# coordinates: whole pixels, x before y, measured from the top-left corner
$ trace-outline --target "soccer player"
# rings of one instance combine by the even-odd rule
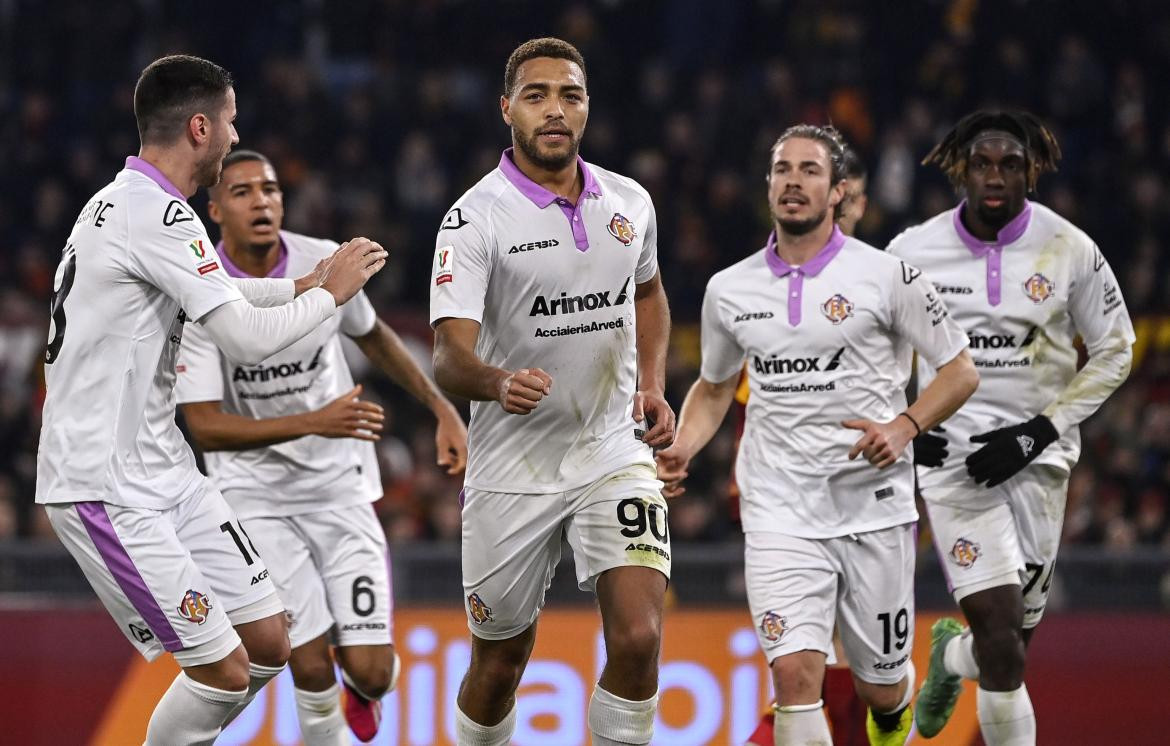
[[[289,651],[284,611],[265,569],[230,507],[201,474],[175,422],[175,364],[185,323],[199,323],[219,346],[248,366],[260,362],[326,322],[384,264],[386,253],[376,243],[357,238],[301,279],[233,281],[226,273],[200,221],[186,201],[199,188],[219,181],[223,157],[238,140],[233,123],[237,108],[231,76],[221,67],[197,57],[170,55],[148,65],[135,85],[134,108],[141,140],[140,153],[81,209],[56,272],[46,362],[47,395],[39,444],[36,499],[123,633],[147,660],[169,651],[183,669],[155,708],[146,732],[147,746],[212,744],[224,724],[285,664]]]
[[[278,354],[253,366],[241,365],[220,352],[202,328],[189,329],[181,347],[177,395],[192,436],[205,453],[208,472],[247,529],[249,537],[267,561],[279,595],[290,615],[291,667],[302,734],[310,746],[345,744],[345,720],[360,740],[371,741],[378,730],[381,697],[394,686],[399,664],[391,641],[391,601],[385,535],[370,503],[383,495],[374,446],[384,418],[380,406],[359,399],[341,349],[341,333],[349,336],[373,363],[430,408],[437,418],[438,463],[459,474],[466,460],[466,430],[457,411],[416,364],[395,332],[378,318],[364,293],[359,292],[335,317]],[[283,277],[301,274],[335,251],[336,243],[282,230],[283,206],[280,185],[270,160],[255,151],[235,150],[224,161],[222,180],[210,190],[209,216],[221,227],[222,241],[216,248],[227,274],[237,277]],[[330,650],[331,630],[347,694],[343,718]]]
[[[840,635],[833,633],[833,653],[836,660],[826,667],[824,683],[825,711],[837,746],[865,745],[868,740],[866,732],[867,708],[857,695],[849,665],[841,645]],[[845,236],[854,236],[858,223],[863,219],[867,204],[867,170],[862,160],[852,148],[846,146],[844,153],[845,193],[835,212],[837,225]],[[746,742],[749,746],[771,746],[773,739],[775,709],[770,707]],[[734,400],[737,421],[741,436],[750,389],[746,365],[736,389]],[[733,489],[738,500],[738,488],[733,483]]]
[[[1080,453],[1079,425],[1128,377],[1135,335],[1114,274],[1092,239],[1053,211],[1027,199],[1041,174],[1055,169],[1061,150],[1051,132],[1030,113],[982,110],[964,117],[923,161],[938,164],[965,198],[959,205],[898,236],[889,251],[926,271],[969,336],[971,353],[983,378],[979,391],[947,422],[945,437],[948,452],[940,468],[919,468],[919,482],[950,589],[971,627],[966,633],[954,619],[943,619],[933,627],[930,666],[920,694],[916,721],[919,733],[930,738],[942,729],[960,692],[962,678],[978,680],[977,713],[988,746],[1036,743],[1036,723],[1024,680],[1026,646],[1043,614],[1053,574],[1063,521],[1069,474]],[[1079,334],[1090,356],[1079,372],[1074,338]],[[920,370],[920,382],[929,383],[930,372]]]
[[[772,670],[777,696],[774,744],[829,744],[831,740],[821,701],[822,679],[836,621],[859,695],[871,708],[867,726],[871,744],[903,744],[911,725],[914,540],[915,506],[910,440],[957,409],[978,384],[965,336],[919,270],[840,232],[833,215],[845,195],[843,144],[833,128],[800,124],[785,131],[772,149],[767,195],[776,228],[763,249],[711,277],[703,303],[701,376],[686,396],[674,445],[658,453],[659,474],[670,497],[678,493],[690,460],[714,435],[732,400],[740,368],[747,359],[751,392],[736,472],[741,488],[748,598],[757,633]],[[939,371],[935,381],[909,409],[904,393],[914,349]]]
[[[666,509],[650,448],[670,444],[675,416],[663,397],[669,313],[657,266],[655,211],[648,193],[634,181],[585,162],[577,155],[589,108],[584,61],[576,48],[560,39],[542,38],[522,43],[508,58],[500,107],[514,141],[495,169],[455,202],[438,232],[431,291],[431,320],[436,333],[435,374],[440,387],[473,401],[463,513],[463,580],[472,641],[471,663],[458,695],[458,744],[508,744],[515,725],[514,694],[532,649],[539,612],[565,537],[572,548],[580,587],[597,593],[608,659],[589,705],[588,721],[594,744],[645,744],[650,742],[656,709],[662,608],[671,561]]]

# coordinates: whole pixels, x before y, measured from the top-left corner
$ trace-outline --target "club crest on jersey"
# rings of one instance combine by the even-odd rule
[[[187,247],[190,251],[195,265],[199,274],[204,275],[218,269],[218,265],[213,254],[209,252],[202,239],[195,239],[190,242]]]
[[[1022,284],[1026,295],[1036,304],[1040,304],[1052,296],[1054,289],[1054,283],[1040,273],[1036,273],[1030,277]]]
[[[770,642],[778,642],[787,628],[787,618],[772,611],[767,611],[763,616],[759,627],[764,638]]]
[[[637,235],[634,225],[624,216],[619,213],[615,213],[609,222],[608,229],[609,233],[616,239],[624,245],[629,246]]]
[[[853,315],[854,305],[841,294],[836,294],[827,300],[821,307],[822,312],[829,321],[835,325],[839,325],[845,320]]]
[[[453,281],[454,245],[449,245],[438,248],[436,252],[434,264],[434,280],[436,286]]]
[[[489,621],[493,620],[492,613],[492,609],[485,604],[482,599],[476,592],[467,597],[469,613],[477,625],[481,625]]]
[[[981,555],[981,548],[979,544],[964,538],[959,538],[953,546],[950,555],[951,559],[959,566],[965,568],[971,567]]]
[[[212,607],[206,595],[190,588],[185,594],[177,610],[182,617],[190,622],[201,625],[207,620],[208,613]]]

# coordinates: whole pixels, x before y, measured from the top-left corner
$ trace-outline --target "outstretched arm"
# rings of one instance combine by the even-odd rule
[[[659,479],[666,483],[664,494],[668,497],[680,496],[685,490],[680,484],[688,474],[687,469],[690,460],[707,444],[717,431],[734,397],[739,377],[737,373],[723,382],[715,384],[700,377],[692,386],[685,399],[680,413],[679,424],[673,444],[656,455]]]

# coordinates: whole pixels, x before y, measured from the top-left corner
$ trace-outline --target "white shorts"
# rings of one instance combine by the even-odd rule
[[[855,676],[872,684],[893,684],[903,679],[913,646],[915,541],[914,524],[906,525],[838,538],[810,539],[769,532],[746,532],[745,572],[749,606],[759,640],[769,664],[781,656],[809,649],[832,656],[834,623],[838,629],[843,649]]]
[[[149,661],[165,651],[172,653],[181,666],[203,665],[223,659],[241,643],[233,627],[283,612],[265,564],[220,493],[210,486],[202,495],[190,498],[167,510],[123,507],[101,502],[45,505],[47,515],[58,536],[79,565],[102,602],[132,645]]]
[[[566,536],[573,552],[579,588],[594,591],[597,575],[619,566],[643,566],[657,569],[670,578],[670,548],[666,503],[661,494],[662,485],[652,465],[636,464],[617,471],[583,487],[563,492],[544,494],[511,494],[465,489],[462,516],[462,571],[469,628],[475,636],[486,639],[508,639],[527,629],[537,618],[561,554],[562,539]]]
[[[243,521],[250,535],[267,559],[272,570],[271,578],[288,612],[290,644],[296,648],[332,630],[334,643],[341,646],[390,644],[392,607],[387,545],[384,532],[370,503],[343,508],[285,517],[253,517]]]
[[[1020,585],[1024,595],[1024,628],[1032,628],[1038,624],[1046,606],[1063,526],[1069,475],[1064,469],[1046,465],[1033,465],[992,490],[1000,499],[993,507],[971,510],[956,506],[961,500],[963,491],[988,490],[967,485],[949,490],[934,488],[923,492],[936,546],[949,588],[956,601],[983,590],[1006,585]]]

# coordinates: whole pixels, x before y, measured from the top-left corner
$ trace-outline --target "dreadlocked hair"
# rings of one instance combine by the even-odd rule
[[[965,181],[971,144],[980,133],[992,130],[1000,130],[1016,136],[1024,145],[1027,164],[1026,178],[1028,190],[1033,192],[1040,174],[1056,171],[1061,151],[1054,135],[1038,118],[1027,112],[1019,111],[978,110],[962,118],[927,155],[921,165],[937,164],[956,188],[961,187]]]

